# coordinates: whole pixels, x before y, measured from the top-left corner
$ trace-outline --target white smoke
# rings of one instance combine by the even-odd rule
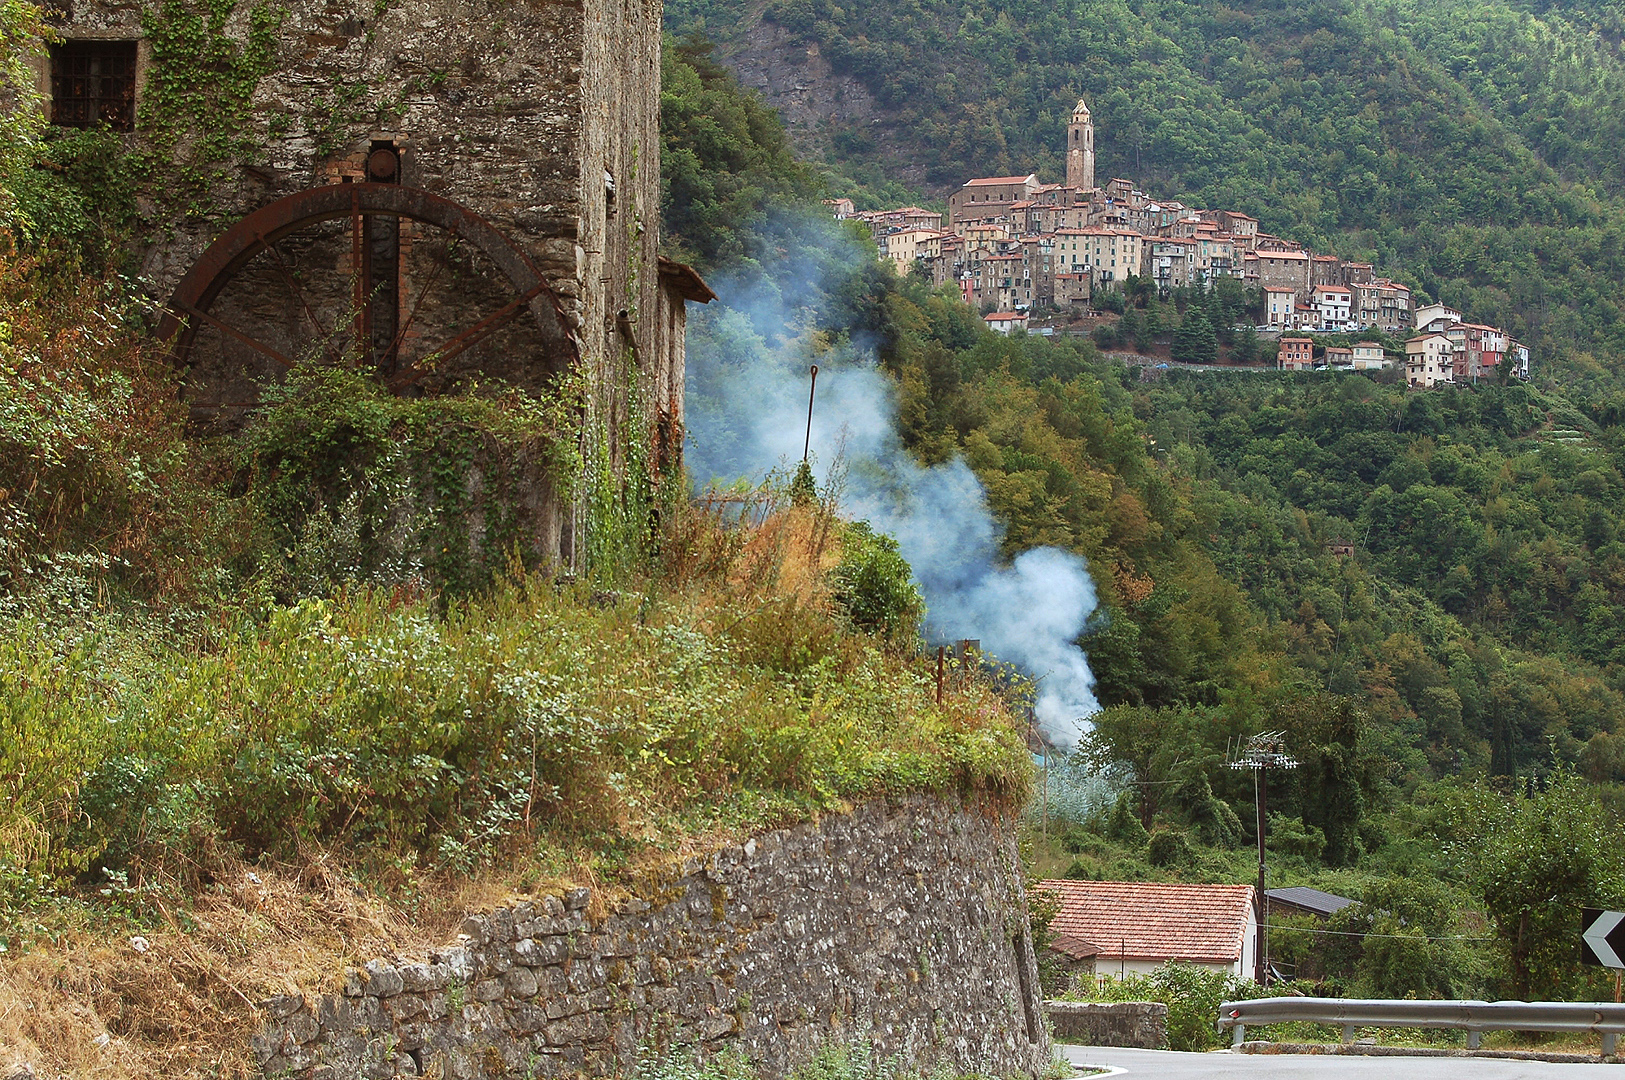
[[[1052,547],[1024,551],[1007,566],[999,564],[999,532],[978,479],[958,457],[938,466],[920,466],[897,439],[891,383],[876,370],[871,353],[850,347],[820,351],[816,336],[794,330],[806,317],[782,300],[798,291],[758,281],[713,281],[722,301],[690,314],[686,415],[691,442],[686,461],[697,484],[761,478],[769,471],[799,462],[806,433],[809,363],[820,365],[810,441],[811,457],[827,471],[838,456],[844,457],[843,511],[894,537],[916,576],[928,608],[926,631],[929,640],[979,639],[984,652],[1015,665],[1037,680],[1036,716],[1050,742],[1071,749],[1085,729],[1085,718],[1099,709],[1086,656],[1076,643],[1097,603],[1094,587],[1082,558]]]

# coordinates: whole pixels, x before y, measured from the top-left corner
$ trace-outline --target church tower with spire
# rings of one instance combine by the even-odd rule
[[[1066,185],[1083,191],[1095,188],[1095,162],[1094,131],[1090,111],[1081,97],[1074,109],[1068,129],[1066,163]]]

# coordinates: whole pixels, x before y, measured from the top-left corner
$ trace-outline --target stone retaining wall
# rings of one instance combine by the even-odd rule
[[[1090,1002],[1045,1001],[1044,1007],[1057,1041],[1086,1045],[1162,1049],[1167,1047],[1167,1005],[1156,1002],[1094,1003]]]
[[[265,1004],[268,1023],[253,1045],[266,1074],[322,1080],[436,1075],[449,1079],[607,1074],[634,1064],[641,1049],[693,1048],[703,1055],[736,1045],[773,1076],[807,1060],[829,1040],[866,1035],[879,1051],[926,1071],[937,1066],[1001,1076],[1038,1074],[1050,1060],[1011,820],[929,797],[867,803],[852,813],[769,833],[685,864],[595,920],[588,889],[535,899],[469,918],[457,943],[423,957],[382,957],[346,974],[341,992],[273,998]]]

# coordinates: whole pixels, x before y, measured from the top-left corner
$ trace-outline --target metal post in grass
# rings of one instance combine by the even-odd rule
[[[1255,796],[1258,868],[1256,904],[1258,909],[1259,939],[1255,959],[1255,981],[1260,985],[1267,984],[1268,914],[1266,887],[1266,828],[1267,774],[1272,769],[1291,770],[1300,764],[1287,753],[1284,742],[1284,732],[1263,732],[1248,738],[1243,745],[1240,757],[1227,763],[1231,769],[1252,769],[1255,780]]]

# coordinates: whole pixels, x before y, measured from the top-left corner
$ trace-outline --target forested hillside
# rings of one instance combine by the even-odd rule
[[[774,193],[802,174],[773,126],[754,142],[760,107],[693,43],[668,50],[665,135],[669,154],[700,174],[738,169],[718,190],[753,196],[684,206],[673,182],[672,249],[701,262],[729,295],[690,322],[690,409],[704,411],[714,365],[772,364],[798,347],[822,364],[873,362],[890,377],[899,437],[922,464],[961,457],[975,473],[1002,528],[1006,556],[1048,544],[1085,556],[1102,603],[1083,636],[1102,705],[1092,733],[1055,779],[1064,861],[1048,868],[1087,877],[1245,880],[1251,872],[1239,847],[1253,835],[1251,782],[1224,764],[1242,736],[1279,729],[1304,765],[1271,788],[1272,872],[1364,899],[1339,925],[1352,938],[1328,952],[1327,938],[1281,936],[1280,954],[1329,987],[1370,994],[1595,994],[1566,951],[1537,944],[1567,939],[1573,906],[1625,890],[1605,851],[1625,838],[1625,531],[1625,408],[1614,393],[1582,380],[1407,393],[1389,374],[1169,373],[1153,379],[1102,356],[1090,339],[992,335],[953,292],[892,274],[862,241],[801,197]],[[793,319],[769,321],[756,301],[766,293],[793,307]],[[1214,301],[1180,293],[1167,312]]]
[[[823,0],[673,0],[666,20],[679,35],[697,27],[718,39],[728,62],[748,68],[801,123],[791,129],[801,149],[822,163],[834,191],[873,201],[898,197],[899,180],[924,197],[941,198],[969,177],[1038,171],[1042,179],[1061,180],[1065,124],[1080,94],[1094,108],[1100,176],[1132,176],[1155,196],[1254,213],[1265,229],[1378,267],[1537,346],[1537,363],[1576,378],[1625,355],[1618,283],[1625,275],[1625,169],[1619,156],[1625,79],[1618,5],[1430,0],[1384,3],[1248,0],[1216,5],[1187,0],[998,0],[969,9],[935,0],[888,0],[862,5]],[[844,79],[841,101],[816,116],[794,104],[832,79]]]

